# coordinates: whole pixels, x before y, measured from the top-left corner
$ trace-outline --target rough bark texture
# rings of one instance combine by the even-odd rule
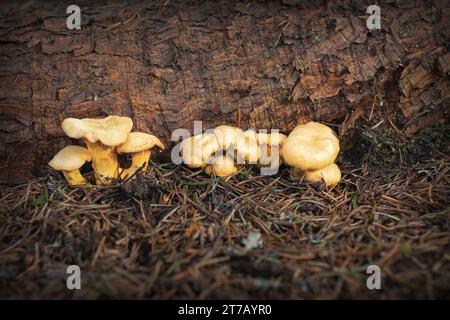
[[[450,19],[449,1],[389,1],[381,4],[382,30],[370,32],[365,26],[369,1],[302,2],[285,0],[281,1],[231,1],[215,2],[211,1],[113,2],[95,3],[77,0],[83,14],[82,30],[66,29],[66,8],[70,3],[54,3],[43,1],[3,5],[0,14],[0,183],[20,183],[44,167],[51,156],[69,142],[59,125],[65,117],[93,117],[111,114],[132,116],[136,129],[157,134],[168,143],[172,129],[183,127],[192,130],[193,120],[203,120],[205,128],[225,123],[257,128],[278,128],[286,133],[297,124],[311,119],[338,124],[379,111],[399,130],[411,134],[444,118],[448,118],[450,57],[448,52]]]

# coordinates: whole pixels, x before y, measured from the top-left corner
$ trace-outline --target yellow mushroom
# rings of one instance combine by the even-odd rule
[[[146,172],[151,154],[151,149],[155,146],[159,147],[162,151],[165,148],[162,142],[156,136],[145,133],[139,132],[131,132],[126,142],[118,146],[117,149],[118,154],[127,153],[132,155],[132,163],[130,167],[122,170],[119,175],[123,179],[132,176],[137,170],[141,169],[142,172]]]
[[[260,148],[257,139],[256,133],[252,130],[248,130],[244,132],[236,132],[236,141],[235,148],[238,161],[247,162],[252,164],[256,164],[260,157]]]
[[[234,163],[232,159],[226,156],[222,155],[221,156],[215,157],[213,160],[211,165],[209,165],[205,168],[205,172],[209,175],[215,174],[215,175],[220,177],[229,176],[233,174],[237,171],[237,168]]]
[[[297,126],[284,141],[282,147],[282,154],[284,162],[293,167],[306,171],[312,171],[324,168],[333,163],[337,156],[339,151],[339,141],[333,130],[325,125],[315,122],[310,122],[306,124]]]
[[[216,137],[219,144],[220,148],[224,150],[228,149],[231,145],[236,148],[237,143],[244,133],[242,129],[239,128],[226,125],[221,125],[217,127],[216,127],[213,132]]]
[[[199,134],[183,140],[180,146],[180,150],[182,157],[184,163],[188,166],[192,168],[197,168],[204,167],[207,163],[212,154],[221,149],[220,148],[216,136],[213,134]]]
[[[270,145],[268,146],[278,145],[282,145],[284,141],[285,141],[287,137],[283,134],[278,132],[273,132],[275,133],[258,133],[256,136],[257,140],[260,145],[265,144]]]
[[[279,167],[282,161],[281,147],[286,139],[286,135],[276,132],[272,133],[257,133],[257,139],[258,143],[261,149],[260,164],[263,165],[270,165],[271,168]]]
[[[79,170],[85,162],[91,162],[91,156],[89,152],[86,148],[78,146],[67,146],[58,152],[49,162],[49,166],[58,171],[62,171],[67,181],[71,185],[82,185],[88,182],[81,174]]]
[[[82,119],[68,118],[63,121],[62,126],[63,130],[70,138],[83,139],[92,157],[92,161],[96,179],[98,184],[110,184],[113,178],[118,178],[118,168],[119,168],[116,151],[116,146],[125,143],[132,128],[133,124],[132,120],[127,117],[113,116],[109,116],[103,119],[92,119],[88,118]]]
[[[337,165],[333,163],[324,168],[313,171],[306,171],[305,174],[305,179],[310,182],[319,182],[323,180],[327,186],[334,185],[338,183],[341,179],[341,172]]]

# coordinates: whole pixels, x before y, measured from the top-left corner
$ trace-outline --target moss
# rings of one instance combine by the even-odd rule
[[[412,137],[407,137],[389,128],[360,128],[351,132],[347,140],[351,141],[349,148],[343,148],[343,160],[351,163],[354,165],[360,165],[367,161],[370,167],[387,168],[391,168],[398,167],[403,164],[414,164],[420,161],[427,160],[435,157],[439,157],[439,154],[450,154],[450,148],[448,142],[450,138],[450,125],[436,125],[423,130]]]
[[[35,208],[39,208],[43,207],[47,202],[48,204],[49,198],[48,190],[47,186],[44,186],[43,191],[40,195],[32,198],[32,207]]]

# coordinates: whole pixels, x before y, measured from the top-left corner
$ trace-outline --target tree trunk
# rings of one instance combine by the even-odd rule
[[[404,133],[411,134],[442,119],[448,119],[450,54],[447,50],[449,43],[450,5],[448,1],[388,1],[380,4],[382,30],[369,31],[366,26],[368,1],[305,2],[292,0],[277,1],[163,1],[157,2],[117,1],[94,4],[90,1],[76,1],[82,12],[82,30],[68,30],[66,24],[68,2],[30,1],[2,6],[0,14],[0,151],[0,183],[17,183],[25,181],[34,173],[41,173],[49,159],[61,148],[71,142],[59,127],[65,117],[79,118],[105,116],[109,114],[131,116],[136,129],[157,134],[167,144],[170,140],[171,131],[177,128],[193,129],[193,120],[202,120],[204,129],[225,123],[247,128],[277,128],[286,133],[297,124],[311,119],[341,125],[362,116],[370,120],[374,112]]]

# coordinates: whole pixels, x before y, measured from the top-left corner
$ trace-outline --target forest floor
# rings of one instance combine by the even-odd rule
[[[163,164],[152,163],[150,172],[125,183],[109,187],[69,187],[58,173],[52,172],[25,185],[0,187],[0,298],[156,298],[163,299],[186,298],[258,299],[341,298],[450,298],[450,176],[449,129],[427,131],[413,141],[399,140],[372,130],[360,130],[354,133],[338,162],[343,172],[343,181],[335,187],[327,188],[321,184],[308,184],[291,177],[288,167],[283,166],[276,176],[260,176],[257,168],[243,168],[234,176],[227,178],[210,178],[203,173],[169,163]],[[81,267],[82,290],[67,290],[66,285],[66,267],[72,263]],[[381,267],[381,290],[368,290],[366,267],[373,264]]]

